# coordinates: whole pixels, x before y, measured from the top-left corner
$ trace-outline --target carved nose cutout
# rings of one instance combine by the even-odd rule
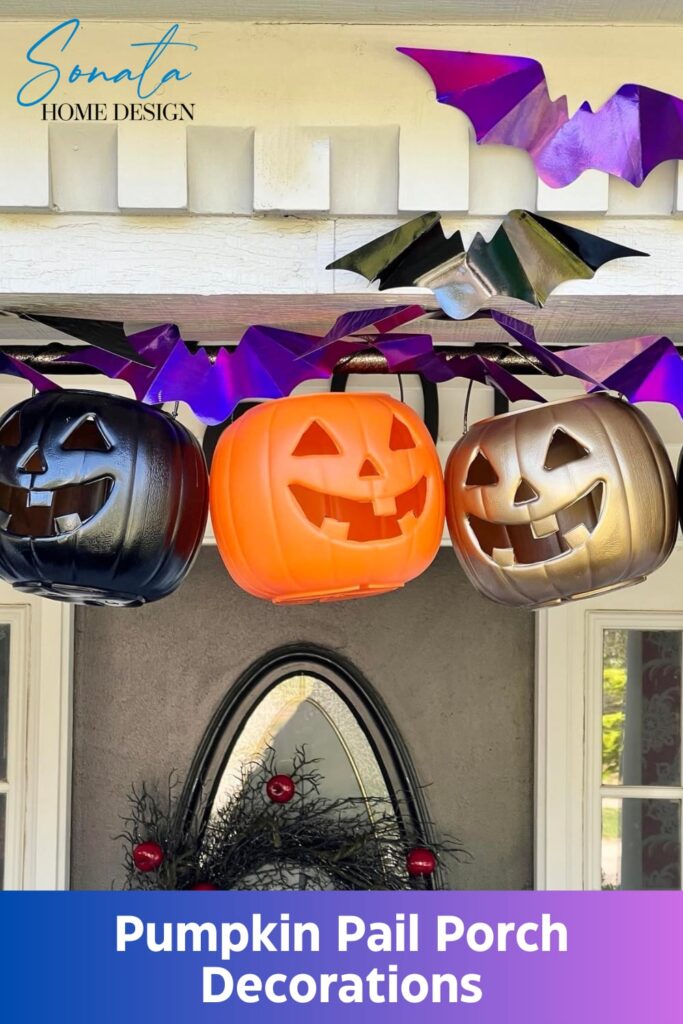
[[[379,477],[381,474],[370,458],[366,458],[360,470],[359,477]]]
[[[514,503],[517,505],[529,503],[537,500],[539,496],[538,494],[528,481],[522,478],[515,494]]]
[[[28,473],[35,474],[46,472],[47,467],[42,455],[38,447],[34,445],[28,452],[18,468]]]

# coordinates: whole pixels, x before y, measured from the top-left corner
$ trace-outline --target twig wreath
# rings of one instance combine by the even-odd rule
[[[143,784],[132,788],[123,832],[116,838],[124,841],[125,888],[131,890],[274,890],[278,889],[403,890],[426,888],[437,866],[451,859],[470,859],[456,839],[448,836],[436,839],[413,828],[408,835],[389,800],[377,797],[324,798],[320,791],[324,776],[302,746],[295,751],[291,775],[276,774],[275,751],[269,749],[263,758],[243,766],[236,792],[209,815],[195,815],[189,820],[178,812],[179,779],[173,772],[163,795]]]

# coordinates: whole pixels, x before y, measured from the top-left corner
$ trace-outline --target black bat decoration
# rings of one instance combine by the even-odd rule
[[[17,314],[20,319],[36,322],[55,329],[70,337],[107,352],[146,366],[152,365],[147,359],[136,352],[127,339],[122,322],[84,318],[74,318],[22,312]]]
[[[524,210],[509,212],[489,242],[478,232],[466,251],[459,230],[449,237],[444,234],[440,214],[433,212],[414,219],[331,263],[327,269],[351,270],[370,281],[378,280],[380,289],[417,286],[429,288],[446,314],[453,319],[468,319],[498,296],[510,296],[541,307],[551,292],[563,281],[592,278],[597,270],[607,262],[620,258],[647,254]]]

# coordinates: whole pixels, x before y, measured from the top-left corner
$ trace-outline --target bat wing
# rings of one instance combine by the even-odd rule
[[[608,262],[616,259],[633,256],[649,256],[645,252],[632,249],[588,232],[571,227],[545,217],[525,211],[517,210],[510,213],[506,219],[510,218],[510,222],[527,222],[531,231],[537,226],[535,233],[537,238],[541,231],[545,233],[566,251],[574,256],[594,272]]]
[[[610,260],[646,254],[523,210],[512,210],[506,217],[489,242],[478,232],[465,254],[459,230],[449,239],[444,235],[439,214],[432,213],[411,221],[336,261],[331,267],[355,270],[367,278],[380,277],[380,288],[418,285],[432,290],[444,312],[455,320],[467,319],[492,302],[493,297],[504,295],[541,307],[555,287],[567,280],[592,278],[596,270]]]
[[[19,313],[19,318],[40,323],[53,328],[73,338],[125,359],[145,365],[149,365],[148,360],[137,352],[131,345],[120,322],[80,318],[71,318],[28,313]]]
[[[157,376],[176,347],[185,344],[176,325],[168,323],[126,337],[126,344],[132,356],[124,356],[90,343],[85,350],[76,350],[75,357],[85,365],[90,366],[111,378],[125,380],[131,386],[138,401],[149,401],[149,394],[153,390]],[[79,333],[82,340],[88,340],[90,336],[88,328],[79,327]],[[112,331],[122,330],[122,325],[116,322],[110,322]],[[109,322],[97,322],[105,331]],[[60,357],[65,360],[74,358],[69,356]]]
[[[496,363],[478,354],[458,355],[456,350],[452,355],[434,351],[431,337],[423,336],[389,337],[376,342],[375,347],[385,355],[389,368],[397,373],[418,373],[436,384],[459,378],[471,380],[493,387],[511,401],[524,400],[542,403],[546,400],[514,375]]]
[[[663,161],[683,158],[683,99],[638,84],[624,84],[594,113],[587,102],[548,139],[535,158],[539,175],[551,186],[560,187],[572,181],[586,169],[596,169],[624,179],[639,187],[651,171]]]
[[[523,349],[535,357],[544,372],[551,376],[558,376],[567,375],[579,378],[594,388],[603,386],[601,382],[590,373],[590,368],[586,370],[569,362],[560,355],[549,351],[542,344],[537,341],[533,327],[529,324],[493,310],[491,316],[509,335],[519,342]]]
[[[554,289],[567,280],[590,279],[600,267],[612,260],[648,254],[523,210],[513,210],[505,217],[500,229],[508,238],[519,264],[522,274],[503,273],[498,285],[498,293],[521,298],[541,307]],[[508,264],[499,261],[495,235],[490,248],[497,265],[505,272]],[[529,283],[528,294],[522,294],[524,279]],[[508,286],[509,277],[514,287],[511,291]]]
[[[61,390],[60,386],[47,378],[41,373],[33,369],[19,360],[5,353],[0,352],[0,374],[22,378],[27,381],[38,391],[57,390]]]
[[[568,119],[566,96],[551,102],[542,64],[528,57],[471,52],[398,47],[399,51],[419,63],[431,77],[435,87],[438,101],[463,111],[471,122],[478,143],[498,143],[522,148],[533,154],[542,144],[549,131],[554,132]]]
[[[224,422],[242,400],[284,397],[305,380],[329,377],[339,359],[367,346],[364,337],[351,345],[345,339],[351,332],[374,327],[379,336],[424,313],[423,306],[403,305],[347,312],[339,317],[324,338],[299,332],[259,325],[249,327],[233,353],[221,348],[213,362],[204,348],[192,352],[174,324],[165,324],[129,336],[128,341],[136,354],[140,354],[153,365],[144,366],[108,352],[92,348],[77,352],[79,360],[110,376],[126,380],[132,386],[138,400],[151,404],[184,401],[201,421],[212,425]]]
[[[652,401],[672,404],[683,417],[683,361],[670,339],[664,336],[646,336],[608,342],[565,351],[564,356],[568,364],[598,380],[603,387],[619,392],[633,402]]]
[[[371,281],[378,280],[380,290],[396,287],[413,286],[420,275],[448,259],[463,252],[462,240],[459,231],[448,240],[444,234],[438,213],[429,213],[410,221],[342,257],[329,265],[326,269],[342,269],[357,273]]]
[[[633,402],[651,401],[672,404],[683,417],[683,360],[670,339],[663,336],[645,336],[593,344],[581,348],[563,350],[561,355],[550,352],[536,340],[533,329],[530,325],[502,314],[492,313],[494,320],[539,361],[544,372],[554,376],[565,375],[580,379],[588,391],[603,390],[617,391]]]
[[[527,150],[541,179],[552,188],[567,186],[586,170],[594,169],[618,176],[639,187],[650,172],[664,160],[683,159],[683,99],[637,84],[624,84],[595,112],[587,101],[569,118],[566,97],[550,100],[543,65],[532,59],[518,56],[408,48],[398,48],[427,70],[435,86],[438,100],[464,112],[473,125],[477,142],[483,144],[497,143]]]
[[[299,380],[308,379],[314,376],[325,378],[330,377],[341,358],[367,349],[375,349],[385,356],[389,369],[395,373],[416,373],[437,384],[457,378],[469,379],[494,387],[512,401],[525,400],[541,402],[545,401],[540,395],[504,368],[476,353],[465,356],[434,351],[432,338],[428,335],[379,334],[374,337],[358,337],[337,341],[323,348],[317,347],[301,353],[296,361],[310,367],[305,377],[301,376]]]

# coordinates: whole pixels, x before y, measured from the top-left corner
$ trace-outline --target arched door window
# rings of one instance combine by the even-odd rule
[[[334,688],[316,672],[316,665],[305,669],[297,668],[286,675],[264,694],[248,714],[236,736],[225,765],[217,780],[212,801],[212,811],[224,804],[239,788],[243,766],[262,758],[268,750],[273,750],[277,771],[287,773],[291,771],[296,750],[303,747],[322,760],[321,794],[329,799],[350,797],[390,799],[389,789],[377,757],[366,733],[352,709]]]
[[[248,765],[273,755],[278,772],[288,773],[297,750],[304,747],[311,756],[320,759],[321,795],[331,800],[352,797],[367,801],[367,814],[372,821],[373,805],[378,799],[394,809],[397,831],[429,835],[428,818],[412,766],[398,732],[380,698],[351,664],[320,648],[300,645],[278,649],[251,667],[235,684],[213,718],[192,766],[184,798],[186,813],[203,815],[205,821],[237,794]]]

